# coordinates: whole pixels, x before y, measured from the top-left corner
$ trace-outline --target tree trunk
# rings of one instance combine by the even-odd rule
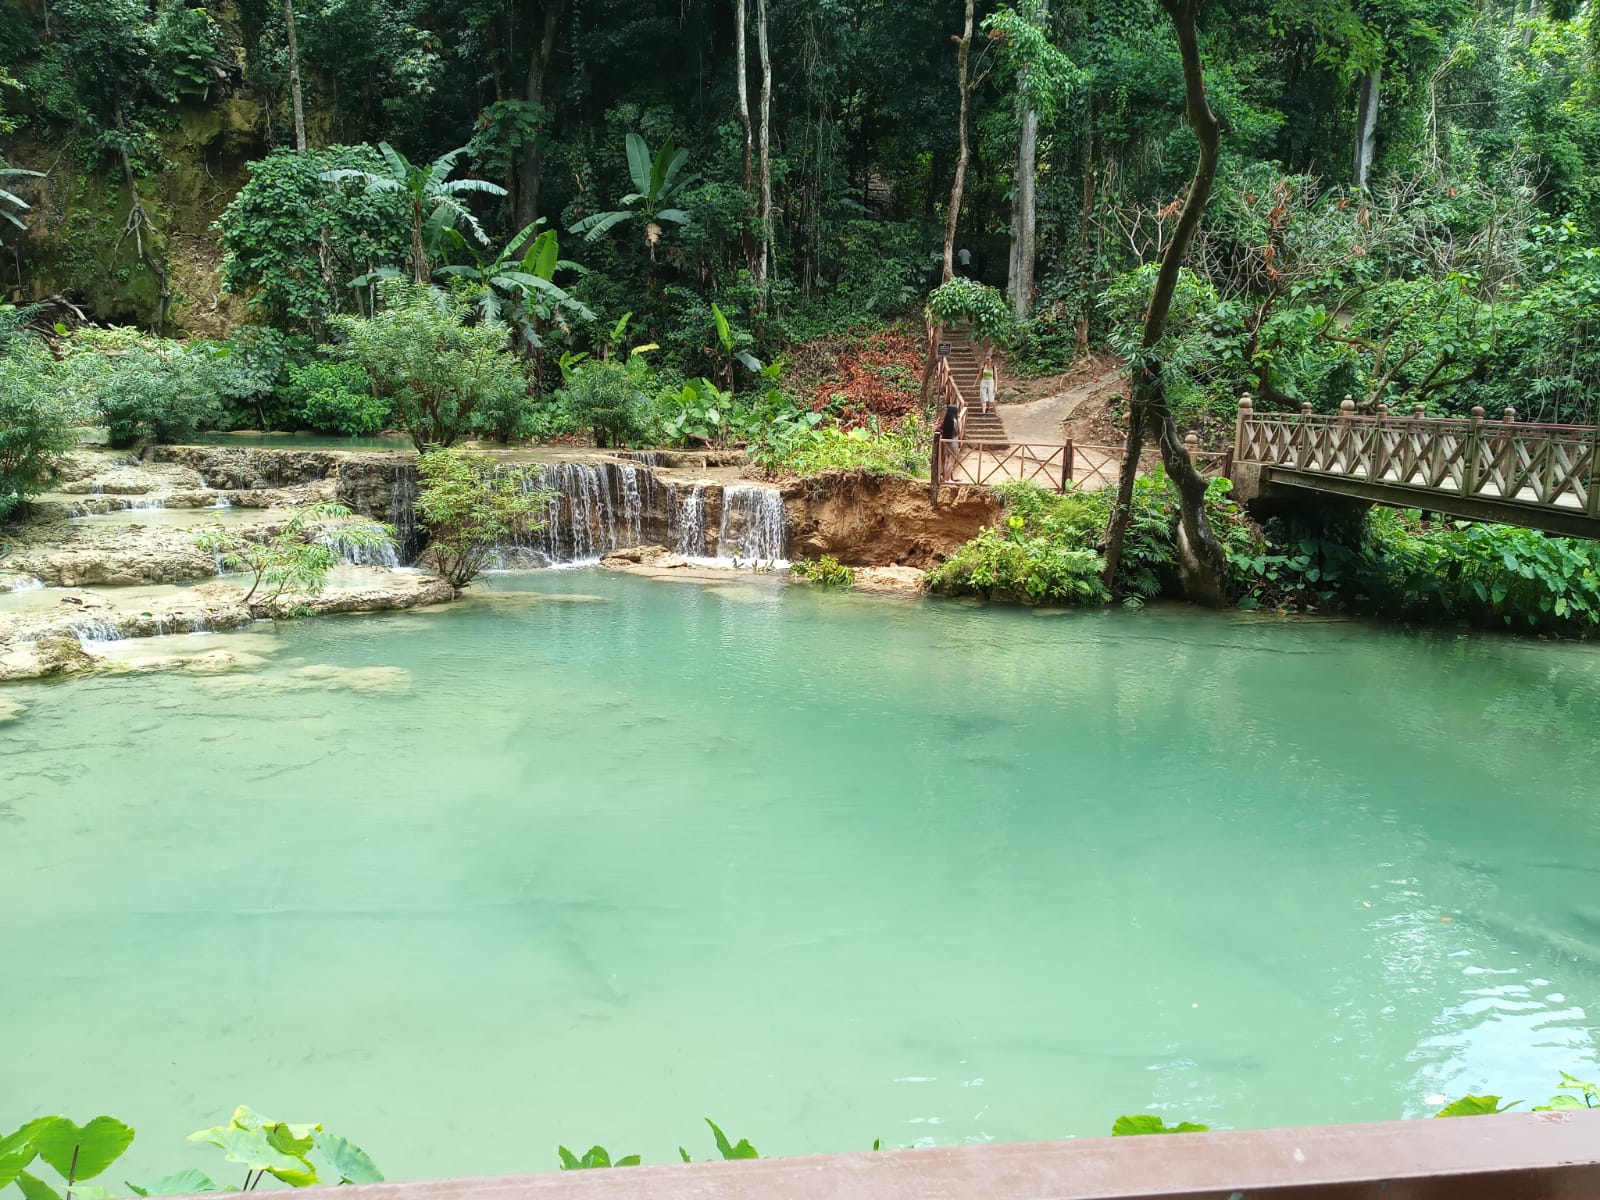
[[[1013,209],[1012,264],[1010,283],[1016,316],[1020,320],[1026,318],[1031,308],[1036,256],[1037,209],[1036,172],[1039,121],[1037,111],[1029,105],[1023,116],[1015,181],[1016,187]]]
[[[1079,280],[1083,293],[1075,334],[1075,355],[1082,355],[1088,351],[1093,294],[1094,271],[1093,254],[1093,223],[1096,194],[1096,179],[1094,157],[1093,116],[1093,100],[1091,95],[1084,117],[1084,132],[1081,215],[1079,254],[1078,258]]]
[[[743,134],[743,185],[747,195],[753,190],[753,132],[749,102],[746,45],[747,39],[746,26],[747,0],[735,0],[736,78],[736,92],[737,106]]]
[[[1018,82],[1021,123],[1014,187],[1009,284],[1017,319],[1026,319],[1031,308],[1037,250],[1037,159],[1039,124],[1038,112],[1026,96],[1026,75],[1024,71]],[[1048,1],[1039,4],[1040,16],[1048,12]]]
[[[976,0],[966,0],[964,32],[958,43],[958,82],[960,101],[959,132],[959,151],[947,215],[941,282],[949,282],[954,274],[955,241],[967,169],[970,161],[970,148],[968,132],[970,96],[969,69],[970,51],[974,33]]]
[[[298,50],[297,32],[292,0],[283,0],[283,12],[285,23],[292,108],[297,154],[304,155],[308,150]]]
[[[1127,529],[1140,454],[1147,431],[1155,436],[1165,468],[1179,492],[1180,512],[1177,545],[1180,572],[1186,595],[1197,602],[1219,606],[1227,597],[1227,562],[1203,508],[1207,485],[1189,457],[1167,401],[1160,348],[1180,272],[1211,195],[1217,171],[1220,146],[1220,126],[1208,103],[1195,19],[1204,0],[1158,0],[1176,29],[1184,72],[1187,115],[1199,143],[1199,160],[1177,226],[1163,255],[1155,287],[1145,318],[1140,353],[1134,364],[1130,401],[1129,433],[1116,504],[1108,531],[1105,578],[1109,588],[1114,582]]]
[[[760,119],[759,136],[759,153],[761,194],[759,215],[761,244],[757,282],[764,309],[772,268],[774,214],[771,160],[770,118],[772,86],[772,67],[769,50],[767,0],[757,0],[757,31],[762,80],[759,98]]]
[[[1374,67],[1369,73],[1361,77],[1353,168],[1353,183],[1359,189],[1366,189],[1374,157],[1381,84],[1382,67]]]
[[[526,102],[543,109],[546,80],[555,49],[564,0],[545,0],[542,25],[530,54],[525,93]],[[521,154],[517,195],[516,228],[525,228],[537,220],[542,150],[539,135],[528,137]]]

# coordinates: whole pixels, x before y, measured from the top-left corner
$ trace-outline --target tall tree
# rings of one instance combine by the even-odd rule
[[[556,49],[565,0],[546,0],[541,4],[542,20],[530,51],[524,98],[541,115],[544,111],[547,80]],[[523,144],[519,167],[516,222],[519,227],[526,228],[537,220],[542,163],[542,136],[537,132],[529,135]]]
[[[753,191],[753,134],[748,92],[747,41],[747,0],[735,0],[735,78],[737,107],[742,129],[743,186],[747,195]]]
[[[303,155],[307,152],[307,140],[296,23],[292,0],[282,0],[289,68],[289,76],[296,147],[296,153]]]
[[[758,50],[762,74],[760,97],[760,144],[759,148],[761,187],[760,220],[761,244],[760,263],[756,281],[764,302],[768,290],[772,259],[774,217],[770,129],[773,72],[769,48],[767,0],[757,0]]]
[[[946,232],[943,250],[942,281],[948,282],[954,275],[955,241],[967,171],[970,161],[969,116],[970,103],[974,86],[971,78],[970,55],[974,32],[976,0],[965,0],[964,34],[958,39],[959,151],[946,219]]]
[[[1179,494],[1180,518],[1177,539],[1179,566],[1187,596],[1200,603],[1220,604],[1227,594],[1227,558],[1211,527],[1204,504],[1208,484],[1189,457],[1168,402],[1161,348],[1179,275],[1210,198],[1218,169],[1221,128],[1208,100],[1196,24],[1204,0],[1158,0],[1177,34],[1184,75],[1186,112],[1199,144],[1199,157],[1179,220],[1162,256],[1156,282],[1145,317],[1139,353],[1133,365],[1128,434],[1116,503],[1108,530],[1105,579],[1109,588],[1114,582],[1131,513],[1133,491],[1147,434],[1156,438],[1163,463]]]

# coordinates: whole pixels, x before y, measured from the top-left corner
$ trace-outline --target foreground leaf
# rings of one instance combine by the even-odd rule
[[[324,1132],[320,1128],[312,1132],[312,1140],[317,1151],[325,1158],[332,1169],[343,1182],[351,1184],[383,1182],[384,1177],[368,1154],[341,1136]]]
[[[25,1171],[19,1174],[16,1181],[26,1200],[62,1200],[56,1191],[43,1181]]]
[[[1112,1137],[1125,1136],[1157,1135],[1202,1132],[1210,1130],[1208,1125],[1185,1121],[1173,1126],[1166,1125],[1162,1117],[1157,1114],[1145,1114],[1123,1115],[1115,1121],[1112,1130]]]
[[[713,1132],[717,1148],[723,1160],[737,1160],[758,1159],[760,1155],[747,1139],[742,1139],[735,1145],[730,1145],[729,1140],[721,1129],[707,1117],[705,1121]]]
[[[81,1128],[65,1117],[55,1118],[38,1130],[33,1140],[39,1157],[53,1168],[64,1180],[75,1181],[91,1179],[105,1171],[123,1154],[134,1139],[134,1129],[110,1116],[98,1116]]]
[[[1496,1114],[1505,1111],[1521,1101],[1511,1102],[1501,1105],[1499,1096],[1491,1095],[1468,1095],[1453,1102],[1435,1114],[1436,1117],[1454,1117]]]
[[[126,1184],[137,1196],[146,1197],[180,1196],[219,1190],[218,1185],[205,1173],[193,1168],[170,1174],[145,1187],[130,1183]]]

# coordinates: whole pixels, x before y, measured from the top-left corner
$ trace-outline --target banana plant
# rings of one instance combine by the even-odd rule
[[[743,365],[755,375],[763,372],[763,364],[746,349],[754,340],[751,334],[733,328],[717,304],[713,302],[711,306],[716,334],[722,350],[721,368],[729,393],[733,392],[735,387],[734,370],[736,362]]]
[[[473,192],[504,197],[505,189],[488,181],[476,179],[448,179],[467,147],[456,148],[425,165],[412,163],[386,142],[380,142],[378,147],[385,169],[378,171],[343,168],[322,172],[320,178],[331,183],[352,179],[364,181],[368,194],[397,193],[405,197],[411,207],[412,271],[417,283],[430,282],[430,251],[437,248],[447,230],[456,231],[456,225],[465,225],[479,245],[489,245],[489,239],[462,197]]]
[[[684,226],[690,215],[675,203],[692,181],[692,177],[680,174],[688,158],[688,151],[678,149],[670,137],[653,157],[644,138],[630,132],[625,139],[629,170],[635,190],[621,198],[618,209],[594,214],[584,218],[571,227],[571,232],[584,234],[589,242],[596,241],[623,223],[635,220],[642,222],[645,241],[653,264],[656,248],[662,237],[662,222]]]
[[[535,233],[543,218],[521,230],[494,259],[485,261],[455,228],[444,231],[445,254],[467,252],[475,259],[472,263],[448,264],[438,269],[437,274],[458,278],[473,295],[471,303],[484,321],[504,320],[516,329],[528,348],[537,349],[543,346],[544,334],[552,323],[567,329],[569,321],[593,321],[595,313],[554,281],[559,271],[582,273],[585,268],[559,257],[559,242],[554,229]]]

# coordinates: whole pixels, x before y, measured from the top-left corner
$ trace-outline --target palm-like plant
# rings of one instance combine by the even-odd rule
[[[25,222],[16,214],[29,211],[30,207],[21,197],[0,186],[0,217],[18,229],[26,229]],[[0,178],[31,177],[42,177],[42,172],[19,168],[0,168]]]
[[[426,166],[413,164],[384,141],[377,146],[387,169],[378,172],[343,167],[322,173],[321,178],[333,182],[354,179],[364,180],[368,193],[398,193],[409,199],[412,216],[412,262],[414,279],[419,283],[429,283],[429,248],[439,245],[445,232],[464,224],[480,245],[488,245],[488,237],[461,197],[474,192],[504,197],[506,189],[485,180],[448,178],[467,146],[445,153]]]
[[[504,320],[516,327],[530,349],[542,346],[542,329],[552,321],[564,322],[568,317],[584,321],[594,320],[594,312],[553,281],[558,271],[582,272],[582,266],[560,258],[556,231],[546,230],[534,236],[542,218],[517,233],[493,260],[486,261],[475,253],[466,239],[455,228],[444,230],[443,241],[448,250],[472,252],[475,261],[470,264],[450,264],[439,268],[438,274],[457,277],[476,293],[471,302],[484,321]]]
[[[687,150],[678,150],[670,137],[653,158],[643,137],[630,132],[625,139],[630,175],[636,190],[620,199],[620,209],[589,215],[575,224],[570,232],[585,234],[588,241],[595,241],[621,224],[637,218],[643,222],[645,239],[653,262],[656,247],[662,235],[661,222],[685,225],[689,219],[688,213],[672,204],[692,182],[692,177],[680,174],[688,158]]]

